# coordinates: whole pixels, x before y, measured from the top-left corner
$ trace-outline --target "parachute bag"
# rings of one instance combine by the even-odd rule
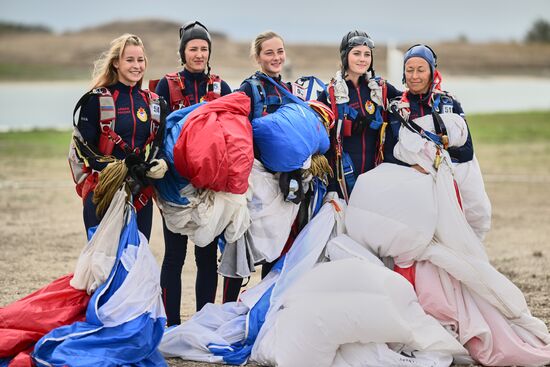
[[[69,146],[68,161],[73,180],[76,185],[75,189],[80,197],[83,197],[83,188],[86,181],[91,172],[87,159],[95,159],[104,155],[99,153],[96,148],[88,144],[82,136],[75,121],[74,117],[77,111],[85,104],[89,101],[92,95],[99,95],[100,115],[100,122],[109,124],[113,128],[116,115],[115,103],[109,91],[105,88],[95,88],[82,96],[76,104],[73,113],[73,130]]]
[[[82,152],[84,147],[86,144],[80,132],[74,119],[74,116],[83,104],[87,103],[91,97],[91,93],[89,92],[82,96],[76,104],[73,113],[73,130],[69,146],[68,159],[69,166],[73,180],[76,185],[75,189],[80,197],[82,197],[82,190],[85,181],[91,172],[87,167],[87,163]]]
[[[322,93],[327,91],[327,87],[325,83],[318,78],[314,76],[302,76],[292,83],[292,94],[298,96],[301,100],[306,101],[313,100],[317,100]]]

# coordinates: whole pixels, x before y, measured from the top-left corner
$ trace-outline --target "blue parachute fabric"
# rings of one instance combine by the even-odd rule
[[[158,319],[154,321],[148,314],[144,314],[133,320],[115,327],[103,327],[83,322],[79,322],[55,329],[45,336],[48,340],[41,342],[44,338],[39,341],[40,345],[33,354],[33,359],[37,366],[69,366],[73,367],[100,366],[110,367],[126,365],[139,366],[166,366],[166,362],[157,348],[163,334],[164,322]]]
[[[318,177],[313,177],[312,182],[312,194],[309,207],[310,217],[311,219],[318,213],[321,208],[323,204],[323,200],[327,192],[327,185]]]
[[[289,172],[301,168],[306,160],[315,153],[323,154],[329,149],[330,145],[328,134],[319,116],[310,108],[308,104],[302,101],[265,74],[258,73],[257,77],[274,85],[284,96],[288,100],[295,102],[285,104],[272,113],[252,120],[254,143],[259,150],[260,160],[268,170],[276,172]]]
[[[89,228],[87,232],[87,241],[90,241],[93,236],[94,235],[96,231],[98,226],[97,225]]]
[[[256,340],[261,328],[265,321],[266,316],[271,306],[272,294],[276,284],[268,288],[258,301],[249,312],[247,316],[247,336],[243,341],[235,343],[230,346],[224,346],[212,344],[208,345],[208,348],[213,355],[221,356],[226,364],[237,365],[241,365],[247,362],[254,344]],[[281,273],[286,257],[286,253],[274,265],[270,272],[276,272]]]
[[[301,168],[306,160],[315,153],[325,153],[329,148],[330,144],[328,135],[324,126],[315,112],[301,104],[292,103],[282,106],[275,112],[259,118],[253,119],[252,124],[254,142],[259,151],[260,160],[267,169],[276,172],[289,172]]]
[[[13,358],[2,358],[4,359],[0,359],[0,367],[8,367],[12,359]]]
[[[163,151],[168,164],[168,170],[163,178],[159,180],[155,180],[155,188],[163,200],[180,205],[186,205],[189,203],[188,199],[180,195],[180,190],[190,184],[189,181],[180,175],[175,168],[174,161],[173,150],[189,114],[197,108],[207,102],[202,102],[173,112],[167,117],[165,130]]]
[[[117,260],[112,268],[109,276],[105,282],[98,287],[90,299],[86,313],[86,322],[98,325],[103,325],[97,314],[97,309],[104,305],[107,300],[119,289],[128,274],[128,269],[126,269],[120,259],[125,249],[130,245],[139,246],[140,242],[138,229],[134,213],[127,224],[124,228],[120,237],[116,256]]]
[[[246,338],[240,342],[229,345],[218,345],[210,344],[206,346],[213,355],[220,356],[226,364],[241,365],[248,360],[252,348],[257,339],[270,311],[279,309],[281,296],[309,269],[313,267],[325,247],[326,243],[330,237],[335,222],[333,205],[327,202],[319,211],[317,216],[307,224],[299,234],[290,250],[276,262],[268,275],[263,281],[273,276],[276,281],[263,294],[250,310],[247,316],[247,329]]]
[[[138,247],[140,243],[135,211],[132,207],[128,207],[125,213],[127,220],[121,234],[117,252],[117,258],[108,278],[94,293],[88,305],[86,316],[86,321],[60,327],[49,332],[36,343],[32,357],[37,366],[70,366],[74,367],[95,366],[116,366],[127,365],[148,367],[149,366],[167,366],[158,348],[164,332],[165,318],[153,315],[144,310],[151,305],[132,304],[133,307],[143,307],[144,311],[137,317],[112,321],[113,326],[105,326],[99,316],[99,310],[120,287],[125,281],[129,271],[125,267],[121,256],[130,256],[124,251],[131,246]],[[135,255],[138,251],[129,251]]]

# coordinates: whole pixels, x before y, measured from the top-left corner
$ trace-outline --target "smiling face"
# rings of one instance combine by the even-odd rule
[[[431,81],[431,72],[430,67],[427,61],[420,57],[410,57],[405,64],[405,82],[411,93],[416,94],[425,94],[429,89]]]
[[[356,46],[351,49],[348,54],[348,67],[347,71],[348,75],[352,78],[365,74],[370,67],[372,62],[372,52],[370,48],[364,44],[360,46]]]
[[[256,60],[260,67],[262,72],[272,77],[278,77],[281,72],[286,58],[284,46],[283,42],[279,37],[275,37],[264,41],[261,45],[261,49],[258,56],[256,54]]]
[[[184,52],[185,54],[185,68],[189,71],[195,73],[202,72],[206,69],[209,56],[210,52],[207,41],[202,39],[193,39],[186,43]]]
[[[118,81],[129,86],[135,86],[143,77],[146,67],[146,63],[143,49],[141,46],[131,45],[127,45],[124,49],[121,58],[113,62],[113,65],[117,71]]]

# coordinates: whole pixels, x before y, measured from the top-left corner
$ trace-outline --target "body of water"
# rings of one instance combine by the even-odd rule
[[[36,128],[47,128],[68,129],[72,128],[72,115],[75,104],[89,86],[87,82],[5,82],[0,84],[0,131],[15,130],[24,130]],[[508,77],[462,78],[455,77],[443,79],[443,88],[459,98],[466,114],[477,113],[505,112],[535,110],[550,110],[550,78],[516,78]],[[233,84],[229,81],[232,88],[236,88],[240,83]],[[400,83],[394,86],[401,87]]]

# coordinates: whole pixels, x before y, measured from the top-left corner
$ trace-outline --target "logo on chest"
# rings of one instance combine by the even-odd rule
[[[373,114],[375,111],[375,106],[373,102],[369,100],[368,99],[365,103],[365,109],[368,114]]]
[[[141,107],[137,110],[136,115],[137,117],[140,121],[145,122],[148,120],[148,116],[146,110],[142,107]]]

